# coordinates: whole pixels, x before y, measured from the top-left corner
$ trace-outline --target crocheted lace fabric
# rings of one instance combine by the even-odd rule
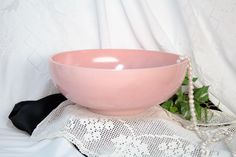
[[[187,157],[191,156],[196,157],[200,156],[200,139],[196,136],[194,132],[186,129],[179,123],[173,120],[164,110],[157,106],[155,106],[144,113],[135,116],[117,117],[102,116],[91,112],[86,109],[67,100],[61,104],[42,121],[33,132],[32,138],[39,140],[48,138],[61,137],[65,138],[78,147],[81,152],[89,156],[114,157],[132,157],[159,156],[174,157],[178,156]],[[213,145],[208,153],[209,156],[225,156],[223,157],[231,156],[231,152],[227,151],[227,147],[222,146],[222,142],[217,144]]]

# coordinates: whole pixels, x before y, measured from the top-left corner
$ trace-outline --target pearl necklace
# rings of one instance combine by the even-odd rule
[[[194,100],[194,96],[193,91],[194,93],[194,87],[192,79],[193,79],[192,68],[192,66],[190,58],[186,57],[180,57],[181,60],[187,59],[188,61],[188,74],[189,84],[188,89],[189,103],[191,116],[192,126],[193,124],[193,129],[201,140],[202,140],[202,143],[200,149],[200,156],[203,157],[207,157],[209,154],[209,150],[207,150],[207,146],[212,143],[215,142],[222,141],[220,140],[225,140],[226,142],[232,139],[234,131],[232,131],[228,130],[233,128],[224,129],[220,128],[220,129],[215,130],[215,134],[211,135],[205,131],[200,130],[198,126],[198,123],[195,110]],[[235,155],[233,152],[231,153],[234,155]]]

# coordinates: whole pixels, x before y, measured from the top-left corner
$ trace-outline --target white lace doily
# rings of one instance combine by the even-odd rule
[[[63,102],[42,121],[33,132],[32,137],[34,139],[40,140],[48,138],[61,137],[65,138],[78,147],[81,152],[89,156],[95,157],[99,156],[104,157],[139,157],[148,156],[155,157],[159,156],[164,157],[174,157],[178,156],[185,157],[196,157],[200,155],[200,140],[195,134],[195,133],[182,127],[179,123],[172,121],[165,111],[158,106],[155,106],[144,113],[135,116],[117,117],[111,117],[99,115],[91,112],[86,109],[67,100],[68,101]],[[220,143],[213,145],[208,154],[210,156],[225,156],[223,157],[231,156],[230,151]]]

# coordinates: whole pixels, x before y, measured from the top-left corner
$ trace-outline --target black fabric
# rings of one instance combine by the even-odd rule
[[[54,94],[35,101],[23,101],[16,104],[11,112],[9,116],[10,121],[11,120],[15,127],[16,127],[21,130],[25,131],[31,135],[33,131],[40,122],[54,109],[62,102],[66,100],[66,98],[61,94]]]
[[[67,99],[61,94],[54,94],[35,101],[23,101],[16,104],[15,105],[9,116],[10,121],[11,120],[15,127],[16,127],[21,130],[25,131],[31,135],[33,131],[40,122],[54,109],[61,103]],[[77,150],[84,156],[87,157],[85,154],[81,153],[79,149],[74,145]]]

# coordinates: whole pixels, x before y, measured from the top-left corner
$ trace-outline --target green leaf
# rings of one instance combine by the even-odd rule
[[[196,82],[198,78],[196,77],[195,77],[191,80],[194,82]]]
[[[198,98],[203,94],[207,93],[208,91],[209,86],[204,86],[200,88],[195,88],[194,92],[194,96]]]
[[[183,83],[182,81],[182,85],[188,85],[189,79],[188,81],[188,77],[185,77]]]
[[[171,106],[173,106],[173,101],[171,100],[167,100],[169,101],[164,102],[161,106],[167,110],[169,111]]]
[[[175,113],[177,113],[178,109],[177,107],[173,106],[170,107],[170,112]]]
[[[186,75],[182,83],[182,85],[188,85],[189,84],[189,80],[187,75]],[[196,77],[195,77],[191,80],[194,82],[196,82],[198,78]]]
[[[208,112],[207,108],[204,108],[204,123],[207,123],[208,121]]]
[[[175,114],[179,114],[184,118],[188,120],[192,119],[191,118],[191,114],[190,111],[188,94],[185,92],[186,86],[187,84],[188,86],[189,82],[187,75],[186,75],[183,82],[181,87],[178,90],[175,95],[170,98],[165,102],[162,104],[161,105],[162,107],[171,112]],[[204,87],[194,89],[194,99],[195,103],[194,103],[196,114],[197,119],[203,121],[208,121],[210,112],[208,112],[208,108],[211,103],[209,100],[209,97],[208,92],[209,86],[202,86]],[[192,80],[194,83],[197,79],[198,78],[193,78]],[[202,107],[201,104],[203,104],[208,107]]]
[[[176,92],[177,98],[175,104],[183,102],[185,99],[185,95],[183,91],[182,92],[181,87],[177,92],[177,94]]]
[[[191,115],[190,111],[188,111],[183,114],[183,115],[186,120],[190,120],[191,119]]]
[[[181,88],[177,90],[176,95],[178,96],[182,96],[184,94]]]
[[[189,105],[187,101],[183,101],[180,106],[180,113],[185,119],[190,120],[191,117],[190,112]]]
[[[181,113],[185,113],[185,112],[189,111],[189,106],[187,102],[182,102],[184,103],[181,103],[180,111]]]
[[[201,107],[199,102],[195,101],[195,106],[196,116],[198,120],[201,120],[202,107]]]
[[[200,102],[201,103],[203,103],[209,100],[208,93],[209,86],[204,86],[200,88],[195,88],[194,91],[194,99]]]
[[[205,103],[205,102],[209,101],[209,96],[207,92],[204,96],[203,94],[199,99],[200,104],[201,103]]]

